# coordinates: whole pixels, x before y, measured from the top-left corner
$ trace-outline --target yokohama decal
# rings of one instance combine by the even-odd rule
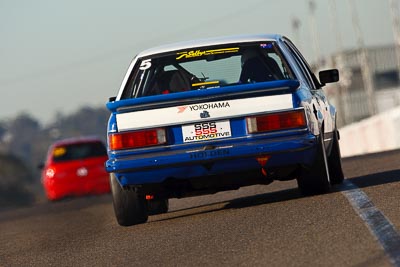
[[[196,122],[206,118],[214,120],[242,116],[262,112],[268,112],[280,110],[293,109],[292,94],[284,94],[286,95],[266,96],[231,100],[199,103],[185,106],[179,106],[124,113],[116,115],[117,124],[119,131],[123,131],[153,127],[186,124]]]

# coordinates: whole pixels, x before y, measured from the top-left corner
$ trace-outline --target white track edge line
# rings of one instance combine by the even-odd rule
[[[342,193],[348,200],[356,212],[362,219],[372,234],[380,244],[394,266],[400,267],[400,236],[394,225],[390,221],[379,209],[377,209],[367,195],[359,188],[347,179],[345,179],[342,186]]]

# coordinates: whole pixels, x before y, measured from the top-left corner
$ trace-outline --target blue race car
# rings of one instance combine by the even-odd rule
[[[329,191],[332,185],[341,183],[344,179],[339,146],[339,135],[336,125],[336,109],[329,102],[322,89],[325,84],[339,81],[339,75],[336,69],[320,71],[318,80],[302,55],[288,38],[278,35],[246,35],[211,39],[168,45],[144,51],[136,56],[129,67],[117,96],[111,98],[107,105],[111,113],[108,125],[108,158],[105,169],[109,172],[115,214],[119,224],[125,226],[146,222],[149,215],[168,211],[168,199],[215,193],[220,191],[237,189],[243,186],[270,183],[275,180],[297,179],[299,190],[306,195],[325,193]]]

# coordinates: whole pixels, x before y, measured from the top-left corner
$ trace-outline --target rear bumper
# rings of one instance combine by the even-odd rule
[[[316,149],[316,137],[310,133],[306,133],[301,135],[282,137],[278,139],[266,140],[264,139],[238,143],[226,144],[218,146],[206,146],[191,150],[183,149],[178,149],[165,152],[143,154],[126,157],[111,157],[106,163],[106,170],[115,174],[118,180],[122,186],[150,184],[153,183],[162,183],[171,178],[176,179],[187,179],[211,176],[216,176],[228,173],[240,173],[263,169],[277,168],[292,165],[311,165],[314,160]],[[265,155],[271,156],[265,166],[261,166],[256,157],[266,156]]]

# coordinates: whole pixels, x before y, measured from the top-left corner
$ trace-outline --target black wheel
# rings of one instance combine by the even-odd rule
[[[144,196],[139,195],[135,190],[131,190],[122,188],[116,179],[115,175],[112,172],[110,175],[110,180],[111,190],[113,198],[113,203],[115,215],[119,225],[124,226],[129,226],[137,224],[144,223],[148,220],[147,204]]]
[[[340,149],[339,142],[338,134],[337,130],[334,131],[332,147],[330,155],[328,157],[328,164],[330,179],[330,183],[333,185],[342,183],[344,179],[344,174],[342,169],[342,165]]]
[[[167,199],[154,199],[148,201],[148,211],[150,215],[154,215],[158,214],[167,213],[169,208],[169,200]]]
[[[312,165],[313,166],[303,167],[302,171],[299,177],[297,178],[298,186],[302,194],[307,195],[321,194],[329,192],[331,186],[330,182],[329,175],[327,160],[324,143],[323,142],[323,136],[322,131],[318,139],[318,145],[315,159]]]

